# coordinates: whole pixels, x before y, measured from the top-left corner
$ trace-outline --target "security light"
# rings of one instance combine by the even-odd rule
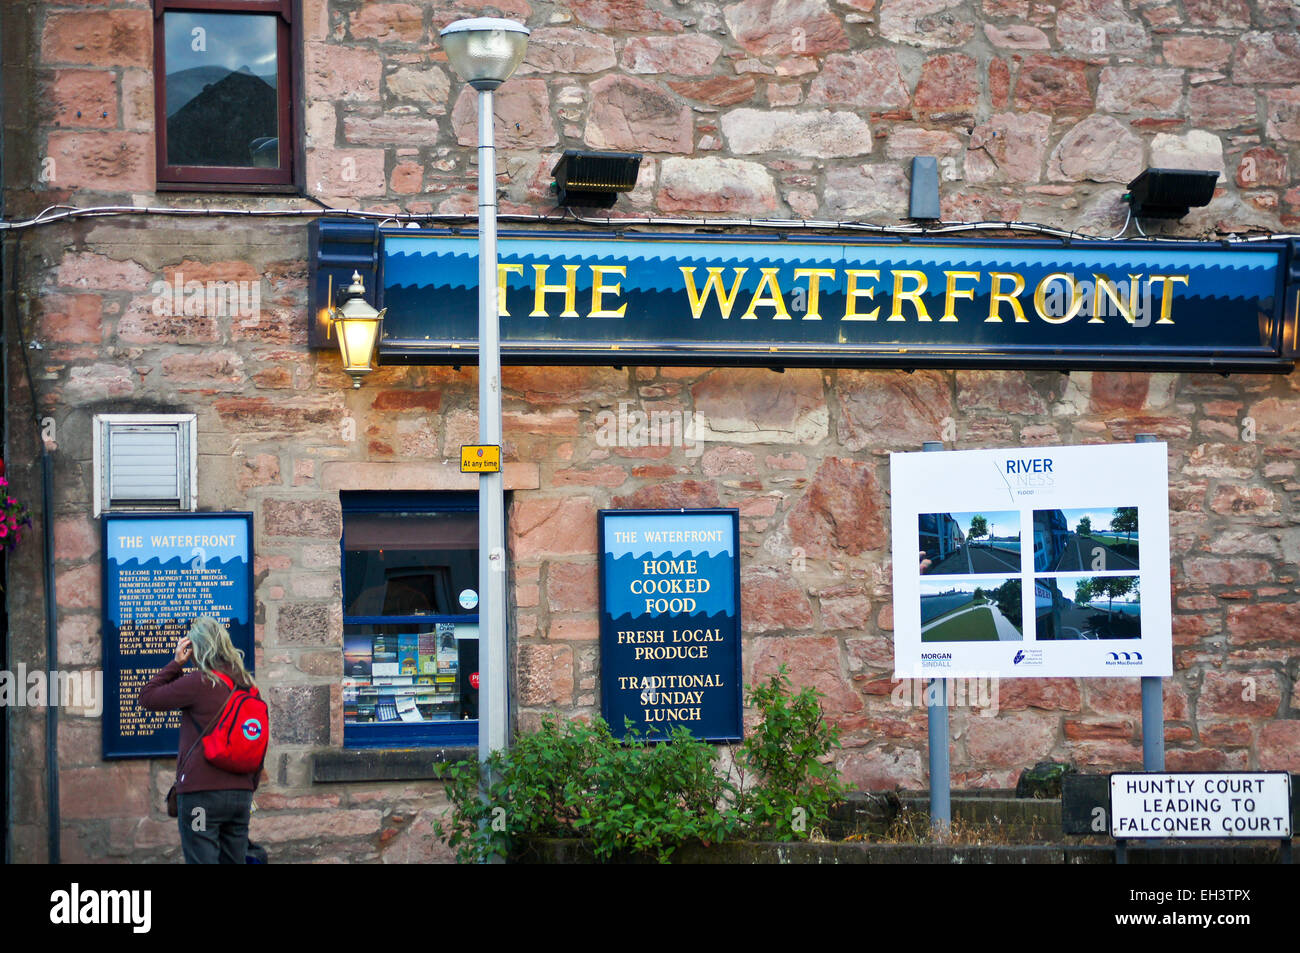
[[[602,152],[566,150],[552,171],[559,205],[609,209],[614,203],[618,193],[632,190],[636,184],[642,155],[637,153]]]
[[[1131,204],[1133,217],[1141,218],[1179,219],[1186,215],[1191,207],[1207,206],[1212,198],[1219,173],[1213,171],[1148,168],[1129,184],[1126,198]]]

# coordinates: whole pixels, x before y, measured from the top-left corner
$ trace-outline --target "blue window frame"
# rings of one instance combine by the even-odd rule
[[[345,492],[340,495],[343,515],[342,572],[344,639],[344,746],[350,748],[448,747],[473,746],[478,740],[478,499],[474,493],[403,493]]]

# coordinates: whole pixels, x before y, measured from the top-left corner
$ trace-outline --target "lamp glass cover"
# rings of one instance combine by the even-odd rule
[[[339,343],[344,365],[344,370],[349,373],[371,369],[378,330],[380,325],[378,320],[372,318],[350,319],[344,317],[336,326],[339,333]]]
[[[463,79],[476,87],[495,88],[511,76],[521,63],[526,53],[529,30],[521,24],[508,20],[493,18],[476,18],[454,22],[441,32],[443,45],[453,66]]]

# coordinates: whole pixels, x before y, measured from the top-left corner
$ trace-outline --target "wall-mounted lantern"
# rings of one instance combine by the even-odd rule
[[[349,297],[341,307],[330,307],[329,311],[332,330],[336,335],[342,359],[344,371],[352,377],[354,389],[360,388],[362,378],[377,366],[377,344],[381,336],[383,319],[387,309],[376,311],[364,298],[365,289],[359,272],[354,272],[351,285],[344,291]]]

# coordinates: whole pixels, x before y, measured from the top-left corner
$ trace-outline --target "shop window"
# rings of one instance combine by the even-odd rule
[[[292,0],[154,0],[155,70],[157,141],[157,180],[160,187],[288,189],[294,181],[296,139],[293,85],[295,81]]]
[[[476,745],[478,726],[478,522],[476,494],[341,493],[343,518],[342,573],[344,628],[344,746],[355,748],[398,748],[419,745],[451,747]]]
[[[94,485],[94,516],[106,511],[127,509],[192,511],[197,509],[197,475],[195,415],[95,415],[93,435]]]

